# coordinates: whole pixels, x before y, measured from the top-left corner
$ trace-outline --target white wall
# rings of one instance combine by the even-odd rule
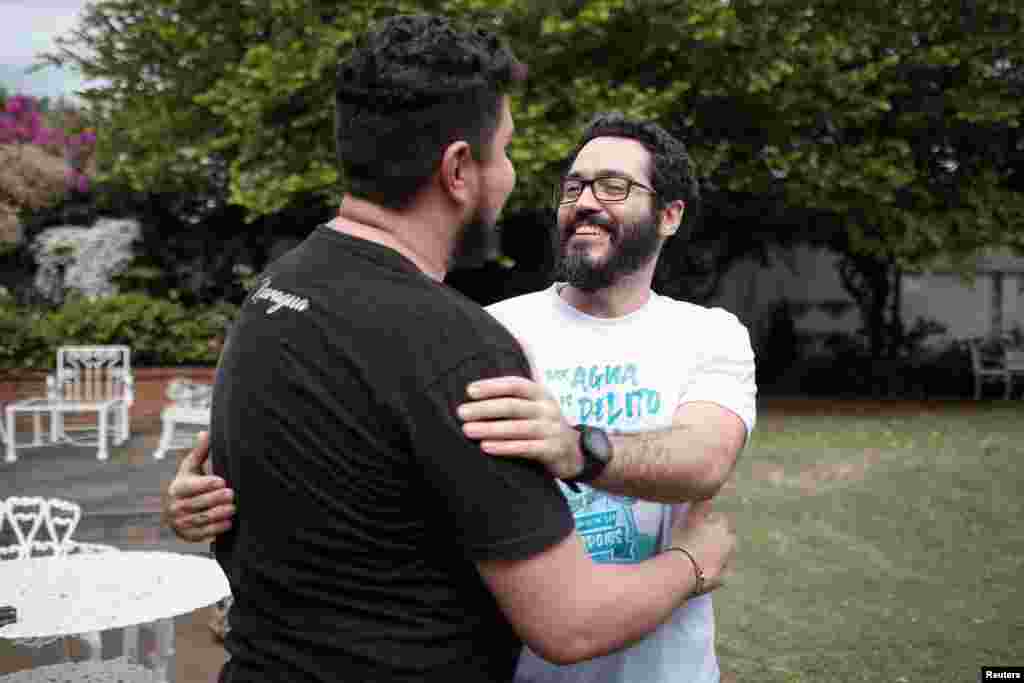
[[[1007,330],[1017,325],[1024,329],[1024,272],[1006,276],[1004,284],[1004,326]]]
[[[796,320],[798,329],[807,332],[854,332],[860,325],[860,315],[853,306],[836,318],[825,311],[812,307],[816,304],[835,301],[853,302],[843,288],[835,266],[838,256],[828,250],[799,247],[792,250],[775,254],[772,267],[764,268],[755,261],[741,261],[723,277],[719,293],[712,303],[734,313],[754,332],[757,321],[772,310],[777,303],[784,299],[796,304],[812,304],[809,312]]]
[[[777,255],[772,266],[765,268],[753,261],[741,261],[723,277],[719,293],[712,303],[736,314],[748,327],[754,336],[757,332],[757,322],[785,297],[789,302],[812,304],[810,312],[796,320],[798,330],[811,333],[854,332],[860,325],[860,314],[852,306],[837,319],[812,305],[830,301],[852,301],[843,288],[836,269],[837,255],[826,250],[800,247]],[[902,298],[904,322],[910,327],[918,317],[934,319],[948,327],[945,339],[959,339],[990,334],[992,318],[992,280],[989,269],[997,269],[1003,272],[1003,324],[1006,331],[1016,323],[1024,327],[1024,259],[1011,259],[993,263],[981,261],[974,282],[964,281],[956,274],[939,273],[922,275],[904,275]],[[932,341],[939,342],[944,338],[934,337]]]
[[[905,275],[903,279],[903,314],[906,325],[910,327],[918,317],[935,319],[948,327],[947,336],[956,339],[985,335],[989,333],[992,316],[991,300],[992,294],[991,278],[986,274],[977,275],[973,283],[964,281],[956,274],[933,274],[917,276]]]

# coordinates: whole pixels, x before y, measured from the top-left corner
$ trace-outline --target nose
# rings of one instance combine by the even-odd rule
[[[593,184],[587,184],[574,204],[577,212],[582,209],[597,212],[602,211],[604,207],[596,197],[593,188]]]

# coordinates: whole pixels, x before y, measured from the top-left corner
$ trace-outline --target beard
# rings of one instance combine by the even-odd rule
[[[556,268],[556,280],[565,282],[576,289],[590,293],[609,287],[623,276],[634,273],[650,262],[659,249],[660,240],[657,229],[657,214],[652,213],[636,221],[622,224],[617,234],[611,221],[601,216],[591,215],[576,218],[564,231],[556,224],[554,232],[555,249],[560,258]],[[570,246],[569,240],[576,227],[584,224],[596,225],[609,232],[609,254],[604,261],[590,256],[588,245]]]
[[[478,268],[484,265],[491,249],[496,235],[496,216],[489,218],[483,210],[478,208],[471,218],[460,229],[449,265],[449,270]]]

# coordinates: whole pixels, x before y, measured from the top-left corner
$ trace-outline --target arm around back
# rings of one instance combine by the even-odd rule
[[[638,564],[596,564],[586,553],[580,536],[575,531],[558,543],[527,559],[477,561],[477,567],[506,617],[526,644],[542,657],[556,664],[570,664],[600,656],[628,647],[655,629],[693,592],[696,582],[693,566],[682,553],[665,553]]]

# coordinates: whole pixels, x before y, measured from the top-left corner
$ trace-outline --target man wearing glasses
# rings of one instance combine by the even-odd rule
[[[558,259],[558,281],[546,290],[498,302],[487,309],[517,337],[530,356],[536,382],[512,377],[478,381],[469,386],[471,401],[458,408],[466,434],[492,456],[529,458],[542,463],[562,482],[580,534],[594,560],[612,563],[637,563],[665,548],[670,521],[679,515],[706,513],[711,499],[726,482],[755,422],[754,358],[746,328],[731,314],[660,296],[650,290],[658,257],[668,238],[683,239],[684,218],[697,207],[698,189],[684,145],[654,123],[633,121],[612,112],[593,119],[571,157],[571,165],[556,191],[557,219],[552,238]],[[689,600],[654,632],[627,650],[567,667],[554,667],[527,650],[519,661],[517,683],[624,683],[715,682],[721,677],[714,649],[714,619],[710,594]],[[602,463],[595,460],[585,446],[608,435],[608,448]]]
[[[561,483],[587,550],[595,561],[619,564],[639,563],[669,546],[672,521],[683,515],[703,516],[730,475],[755,421],[754,360],[747,331],[733,315],[656,295],[650,288],[658,258],[666,240],[680,235],[685,216],[695,211],[699,192],[684,145],[654,123],[633,121],[615,113],[598,115],[587,128],[556,191],[557,221],[551,234],[558,259],[558,281],[547,289],[494,304],[487,309],[515,335],[531,358],[535,382],[518,376],[475,381],[466,389],[469,400],[457,409],[466,436],[477,441],[488,456],[529,458],[543,464]],[[574,665],[555,667],[526,648],[515,673],[517,683],[713,683],[721,677],[714,649],[714,620],[710,594],[688,599],[661,627],[626,650]],[[168,519],[179,536],[195,541],[210,537],[230,522],[223,482],[195,476],[192,453],[172,485]]]

